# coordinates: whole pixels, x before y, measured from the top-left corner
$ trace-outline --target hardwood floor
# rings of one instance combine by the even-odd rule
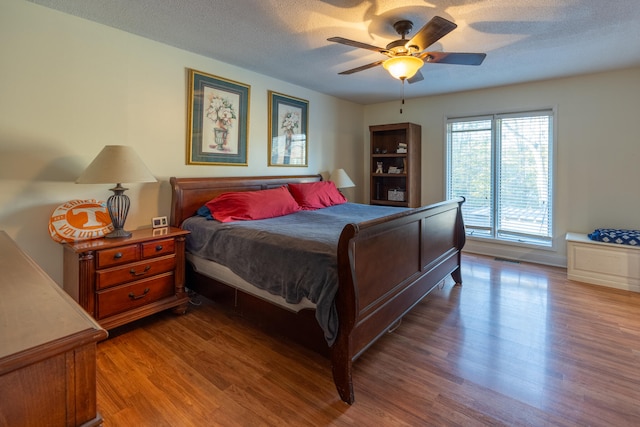
[[[355,405],[349,406],[340,401],[332,381],[328,359],[277,337],[263,333],[204,299],[184,316],[162,313],[111,332],[111,338],[98,345],[98,406],[107,426],[269,426],[273,425],[478,426],[632,426],[640,425],[640,294],[568,281],[564,269],[500,261],[485,256],[463,255],[463,287],[454,286],[450,278],[407,315],[397,329],[381,338],[354,365]]]

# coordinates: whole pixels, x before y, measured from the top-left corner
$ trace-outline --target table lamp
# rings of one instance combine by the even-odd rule
[[[355,185],[348,175],[342,168],[335,170],[331,173],[329,180],[333,182],[339,190],[340,189],[352,187],[355,187]]]
[[[158,182],[131,147],[120,145],[106,145],[76,181],[76,183],[87,184],[93,184],[116,183],[116,187],[109,189],[115,193],[109,197],[106,204],[114,229],[111,233],[105,235],[106,238],[129,237],[132,233],[123,229],[130,206],[130,198],[123,193],[129,188],[122,187],[121,183],[149,182]]]

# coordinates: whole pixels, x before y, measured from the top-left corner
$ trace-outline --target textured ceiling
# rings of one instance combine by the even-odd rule
[[[379,53],[328,42],[327,37],[338,36],[382,47],[399,37],[391,25],[397,20],[408,19],[414,22],[414,33],[436,14],[456,23],[459,27],[436,43],[428,50],[454,52],[486,52],[487,57],[481,66],[426,64],[422,69],[423,81],[404,86],[406,98],[481,88],[630,67],[640,65],[640,0],[441,0],[430,2],[422,0],[80,0],[29,0],[39,4],[266,75],[347,100],[365,104],[398,99],[402,86],[380,66],[344,77],[339,72],[386,58]]]

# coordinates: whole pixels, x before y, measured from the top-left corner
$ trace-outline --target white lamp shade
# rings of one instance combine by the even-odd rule
[[[76,183],[85,184],[118,183],[151,182],[157,182],[156,179],[133,149],[129,146],[117,145],[106,145],[97,156],[89,165],[76,181]]]
[[[355,187],[355,185],[346,172],[342,169],[338,169],[333,171],[330,177],[330,181],[334,182],[337,188],[344,188]]]
[[[407,79],[413,77],[424,64],[423,60],[413,56],[408,55],[404,56],[397,56],[384,61],[382,66],[394,77],[401,80]]]

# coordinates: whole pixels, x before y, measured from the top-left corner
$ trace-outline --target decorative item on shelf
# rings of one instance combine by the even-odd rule
[[[121,183],[150,182],[158,182],[131,147],[120,145],[107,145],[103,149],[75,182],[82,184],[93,184],[116,183],[116,187],[109,189],[115,193],[109,197],[106,204],[114,229],[111,233],[104,235],[108,238],[129,237],[131,233],[123,229],[129,209],[130,203],[129,197],[123,193],[128,188],[122,187]]]
[[[405,143],[398,143],[398,147],[396,151],[396,153],[401,154],[406,154],[407,152],[407,144]]]
[[[348,175],[344,170],[340,168],[333,171],[331,175],[329,180],[333,182],[338,189],[348,188],[355,187],[355,185]]]
[[[391,201],[397,201],[404,202],[405,200],[405,193],[406,193],[404,189],[392,189],[388,190],[388,200]]]
[[[375,173],[383,173],[383,162],[377,162],[377,167]]]
[[[403,169],[395,166],[390,166],[387,173],[392,174],[401,174],[403,173]]]

